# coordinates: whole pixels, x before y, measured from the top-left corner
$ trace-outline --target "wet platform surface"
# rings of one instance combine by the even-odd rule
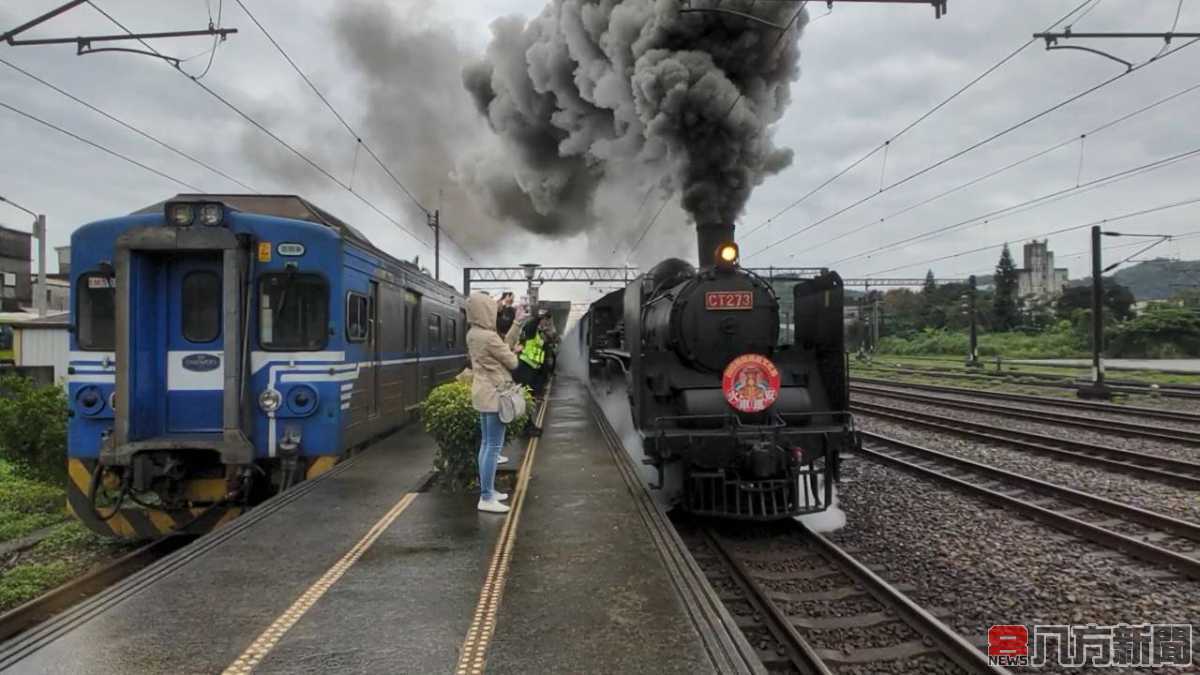
[[[475,511],[476,494],[414,493],[432,466],[434,442],[412,427],[394,435],[310,486],[307,492],[278,507],[251,514],[183,549],[183,557],[154,573],[140,575],[25,635],[0,645],[0,671],[25,673],[238,673],[455,673],[507,518]],[[537,444],[520,518],[514,523],[511,556],[494,631],[485,650],[486,672],[714,672],[714,668],[634,505],[633,495],[588,408],[588,398],[581,382],[561,379],[554,386],[543,437]],[[364,538],[372,541],[331,583],[328,576]],[[505,448],[515,470],[528,450],[525,439],[515,439]],[[265,636],[272,638],[251,668],[236,665]],[[371,529],[400,506],[405,506],[384,529]],[[322,591],[298,612],[296,608],[317,588]]]
[[[588,395],[580,381],[559,377],[551,390],[550,417],[537,451],[494,637],[487,655],[486,671],[497,673],[649,673],[701,673],[715,672],[638,514],[631,493],[589,409]]]

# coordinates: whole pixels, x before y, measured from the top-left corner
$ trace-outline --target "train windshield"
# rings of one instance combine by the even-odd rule
[[[260,344],[264,349],[283,350],[319,350],[325,346],[328,332],[328,285],[319,275],[288,273],[264,275],[260,280],[259,301],[259,324]]]
[[[80,348],[85,350],[112,351],[115,347],[115,280],[106,274],[90,273],[81,276],[78,282],[77,295],[77,337]]]

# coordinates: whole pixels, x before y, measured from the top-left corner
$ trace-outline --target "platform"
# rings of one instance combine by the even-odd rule
[[[640,486],[632,485],[591,414],[582,384],[563,379],[553,386],[544,435],[521,452],[506,452],[521,470],[511,478],[522,489],[509,516],[477,513],[474,495],[418,492],[432,464],[434,445],[426,435],[407,429],[316,480],[305,483],[47,623],[0,646],[0,671],[27,673],[249,673],[714,672],[751,670],[731,663],[728,653],[749,649],[718,601],[679,579],[681,561],[662,552],[663,533],[649,525]]]

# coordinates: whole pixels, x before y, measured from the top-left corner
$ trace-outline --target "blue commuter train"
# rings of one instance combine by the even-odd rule
[[[144,539],[175,532],[209,531],[266,498],[329,469],[350,452],[414,419],[418,406],[432,388],[456,375],[465,365],[465,297],[412,264],[386,255],[350,226],[298,196],[183,194],[126,216],[91,223],[76,230],[71,240],[72,325],[69,379],[68,506],[91,529],[110,536]]]

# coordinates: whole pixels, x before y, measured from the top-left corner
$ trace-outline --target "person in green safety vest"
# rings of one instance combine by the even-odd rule
[[[524,325],[519,343],[520,349],[518,357],[519,361],[518,367],[513,376],[515,381],[529,387],[532,391],[535,398],[540,400],[545,384],[545,373],[546,343],[537,318],[532,317]]]

